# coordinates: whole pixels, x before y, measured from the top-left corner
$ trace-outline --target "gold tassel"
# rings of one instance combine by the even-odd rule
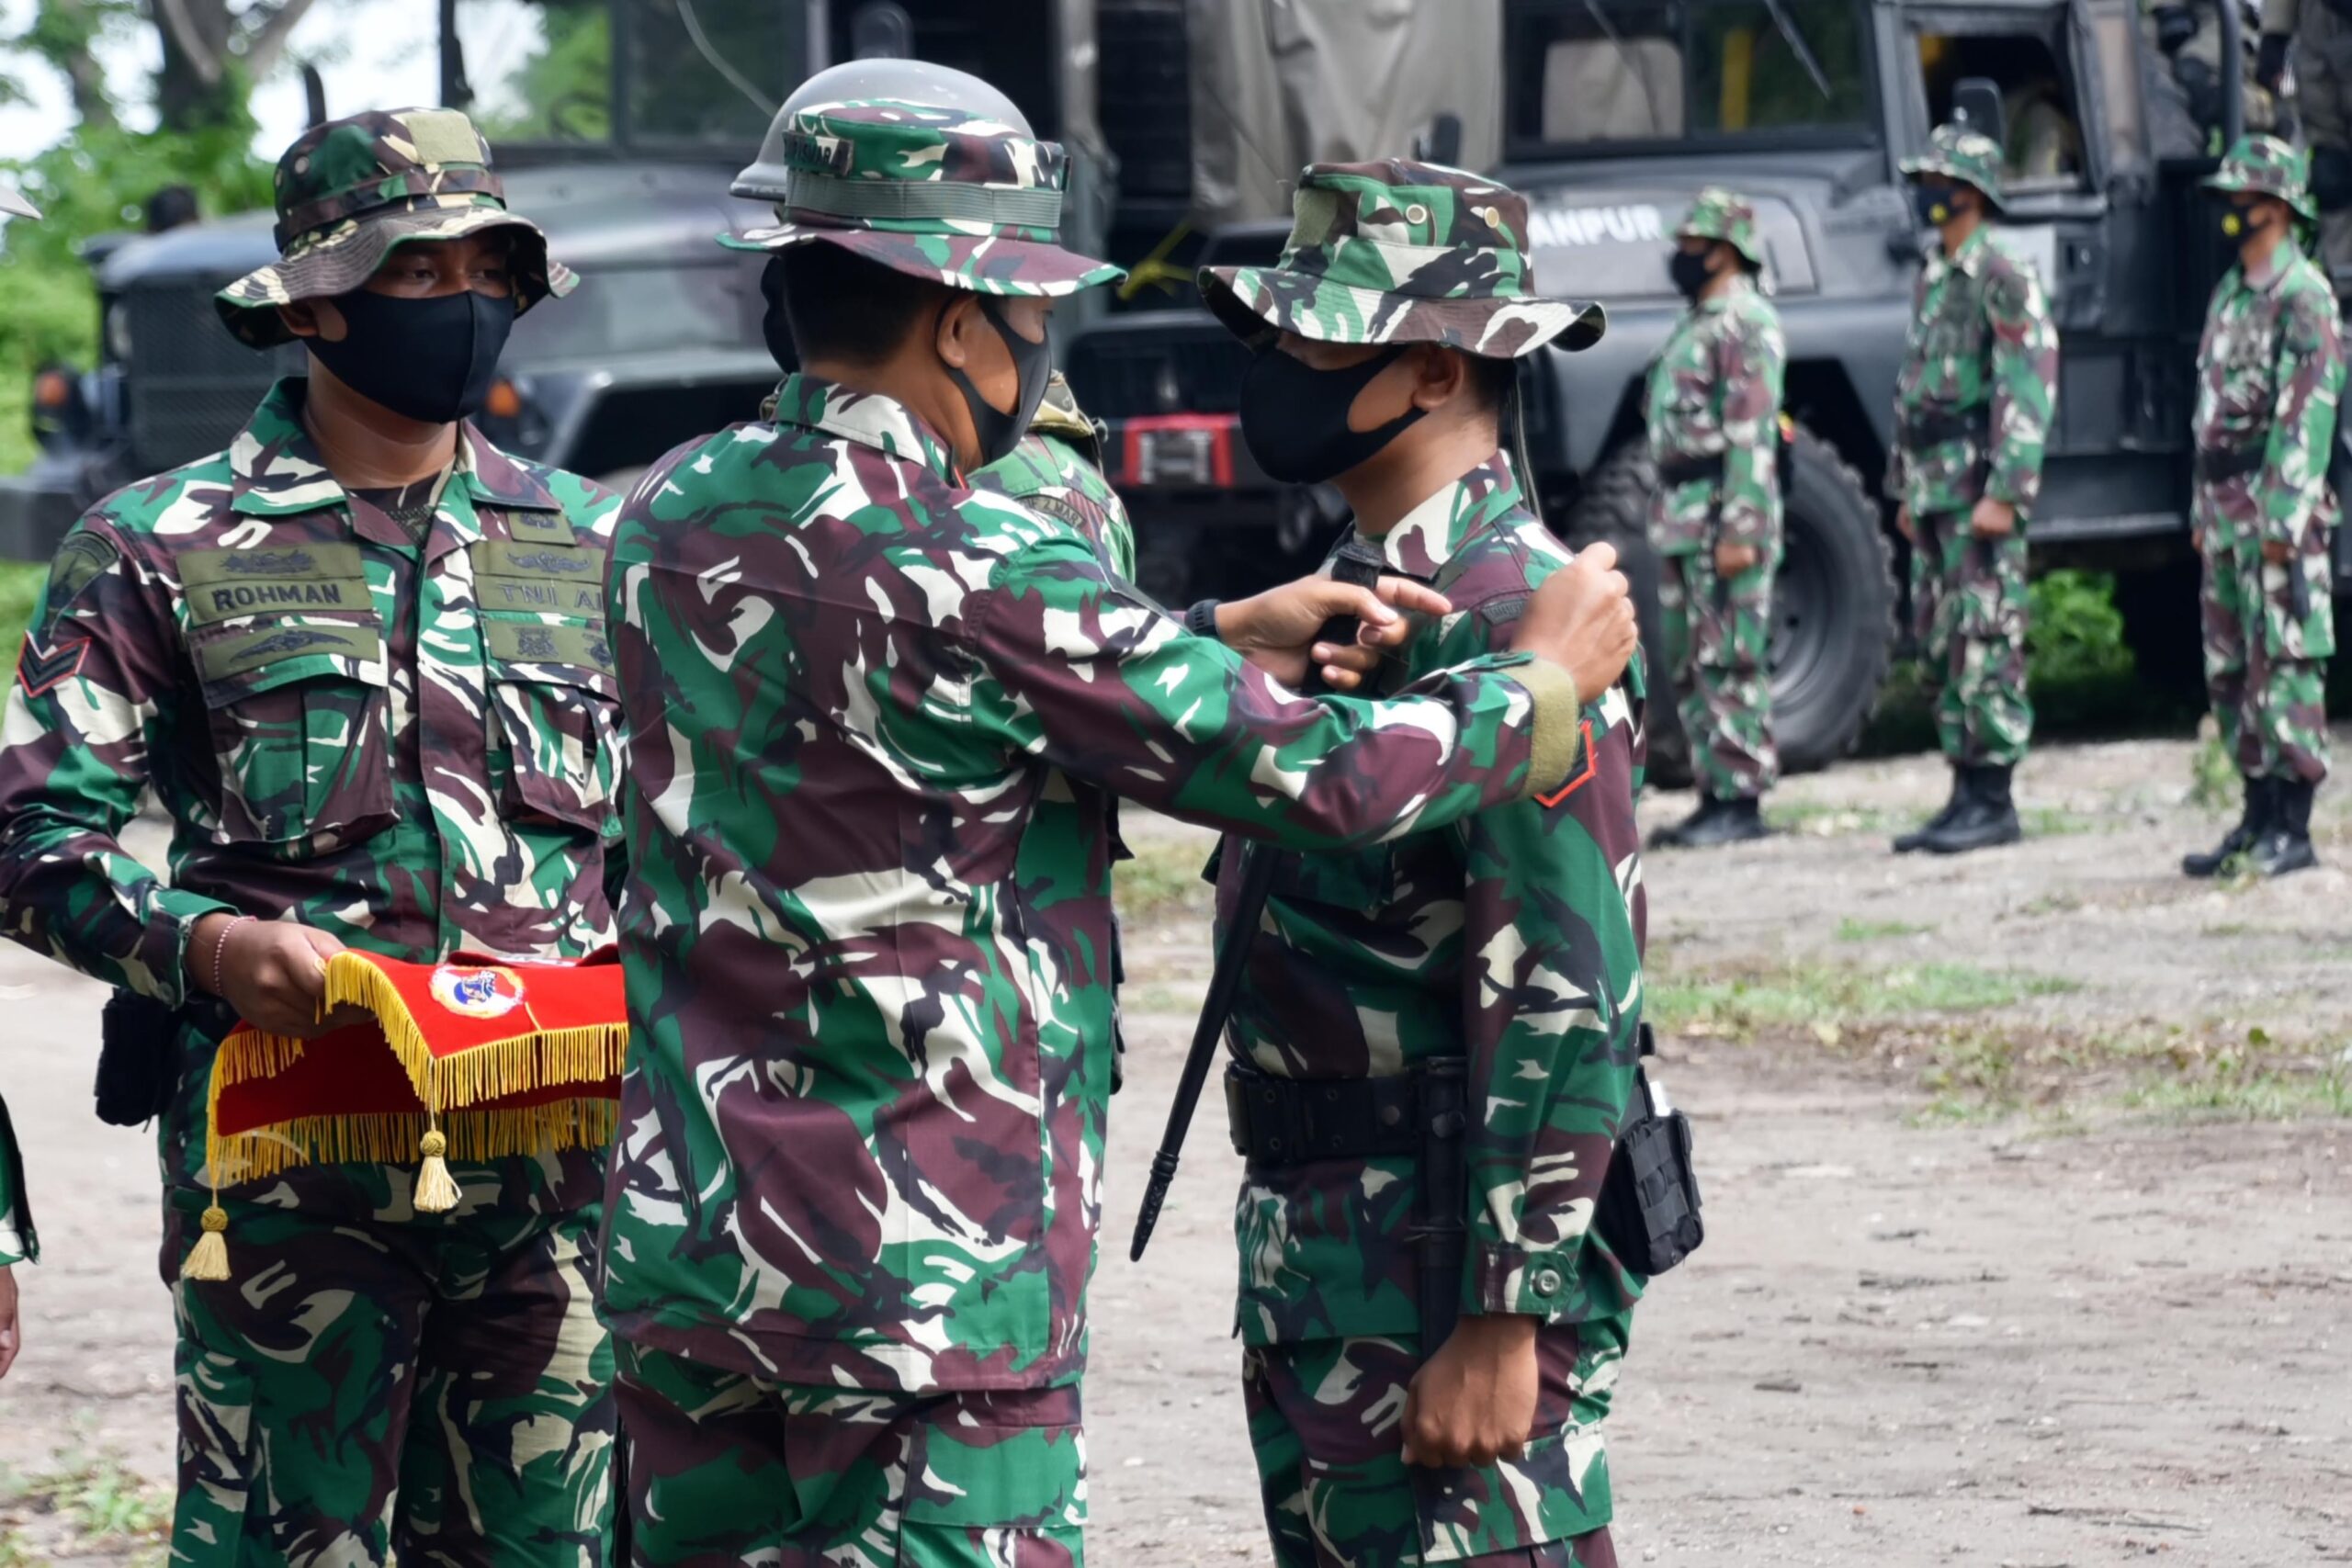
[[[184,1263],[181,1274],[182,1280],[212,1282],[225,1281],[232,1277],[224,1234],[228,1222],[227,1213],[217,1204],[217,1199],[204,1210],[201,1216],[202,1234]]]
[[[448,1140],[436,1127],[427,1131],[419,1143],[423,1159],[414,1195],[414,1208],[420,1213],[447,1213],[457,1207],[461,1192],[450,1175],[444,1158]]]

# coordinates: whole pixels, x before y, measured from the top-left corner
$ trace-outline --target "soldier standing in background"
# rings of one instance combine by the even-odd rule
[[[1660,559],[1659,596],[1674,688],[1702,800],[1694,815],[1653,835],[1653,846],[1708,847],[1764,837],[1759,799],[1778,775],[1770,715],[1769,649],[1773,582],[1781,552],[1782,513],[1778,458],[1786,349],[1778,314],[1758,284],[1764,259],[1750,203],[1726,190],[1702,192],[1681,225],[1669,261],[1674,285],[1691,303],[1648,374],[1645,406],[1650,447],[1659,473],[1649,518],[1649,538]]]
[[[21,1348],[19,1293],[12,1266],[22,1261],[39,1261],[39,1239],[33,1225],[20,1147],[16,1139],[5,1100],[0,1099],[0,1377],[5,1377]],[[0,214],[38,220],[40,212],[14,189],[0,185]]]
[[[0,755],[0,931],[145,1002],[141,1035],[169,1042],[154,1087],[164,1201],[162,1269],[175,1290],[179,1474],[173,1562],[224,1568],[405,1562],[576,1568],[609,1561],[611,1348],[588,1290],[604,1156],[585,1147],[448,1166],[463,1197],[447,1215],[418,1214],[409,1166],[322,1162],[207,1196],[207,1093],[217,1044],[236,1019],[288,1036],[317,1034],[325,957],[346,946],[420,961],[461,949],[527,961],[579,957],[612,941],[619,754],[597,583],[616,499],[585,480],[502,454],[470,423],[515,317],[573,284],[534,225],[507,210],[486,143],[456,110],[363,113],[306,130],[277,165],[277,261],[227,287],[215,300],[227,329],[255,351],[301,342],[310,375],[278,381],[228,450],[121,490],[85,514],[62,545],[16,671]],[[132,859],[118,839],[151,785],[172,824],[168,882]],[[232,1236],[235,1279],[182,1277],[200,1232]]]
[[[1283,1568],[1379,1568],[1420,1562],[1608,1568],[1611,1492],[1600,1429],[1640,1286],[1589,1226],[1633,1087],[1640,1016],[1642,899],[1634,796],[1642,755],[1638,671],[1632,688],[1596,692],[1582,712],[1588,761],[1564,790],[1482,810],[1446,831],[1280,859],[1230,1021],[1227,1106],[1248,1171],[1236,1210],[1245,1393],[1274,1559]],[[1453,168],[1390,161],[1309,166],[1300,182],[1292,241],[1275,267],[1214,267],[1200,279],[1204,302],[1258,352],[1240,391],[1240,428],[1262,470],[1290,483],[1334,483],[1354,513],[1342,547],[1435,586],[1454,606],[1391,654],[1385,690],[1507,648],[1530,594],[1569,558],[1530,510],[1498,440],[1520,357],[1600,338],[1600,308],[1532,294],[1522,197]],[[1229,837],[1220,848],[1219,926],[1230,927],[1250,852]],[[1462,1243],[1428,1280],[1442,1231]]]
[[[2025,522],[2037,497],[2055,398],[2059,343],[2042,286],[2030,265],[2005,250],[1988,222],[2001,204],[2001,149],[1981,133],[1948,124],[1936,130],[1927,154],[1903,160],[1922,222],[1938,228],[1941,244],[1923,266],[1895,395],[1895,434],[1886,490],[1898,501],[1897,526],[1911,545],[1912,615],[1927,680],[1936,689],[1938,734],[1955,777],[1950,801],[1924,827],[1894,840],[1894,850],[1952,853],[2016,841],[2022,834],[2010,793],[2013,770],[2025,752],[2031,728],[2024,647],[2029,610]]]
[[[2352,5],[2344,0],[2263,0],[2257,79],[2269,92],[2278,93],[2291,53],[2297,105],[2303,136],[2311,150],[2309,196],[2317,211],[2324,273],[2352,267]],[[2263,129],[2249,116],[2249,129]]]
[[[633,763],[621,944],[634,1037],[623,1089],[599,1303],[618,1337],[635,1549],[645,1562],[832,1562],[902,1565],[1081,1562],[1085,1509],[1079,1396],[1111,1063],[1109,850],[1101,809],[1041,812],[1056,788],[1132,796],[1186,818],[1312,849],[1358,842],[1564,786],[1579,754],[1577,626],[1615,650],[1604,684],[1633,649],[1621,581],[1579,562],[1531,600],[1513,655],[1474,660],[1384,703],[1303,700],[1236,650],[1303,676],[1325,618],[1343,611],[1401,637],[1393,601],[1437,613],[1443,597],[1396,578],[1374,592],[1322,581],[1195,612],[1189,632],[1106,570],[1099,544],[1061,518],[967,488],[963,477],[1012,454],[1046,390],[1051,301],[1118,275],[1057,244],[1064,155],[989,113],[931,102],[827,100],[821,75],[780,110],[756,168],[785,169],[776,221],[736,242],[763,251],[799,371],[781,384],[772,422],[737,426],[670,453],[632,492],[607,581]],[[985,84],[943,70],[934,91],[992,97]]]
[[[2245,137],[2205,185],[2218,193],[2218,230],[2238,245],[2239,262],[2215,287],[2199,356],[2193,529],[2203,564],[2202,621],[2209,694],[2224,748],[2245,780],[2243,818],[2213,852],[2184,857],[2186,874],[2211,877],[2237,857],[2261,875],[2279,875],[2316,864],[2308,829],[2314,792],[2329,767],[2324,673],[2334,646],[2330,531],[2338,520],[2327,477],[2345,375],[2335,300],[2326,277],[2296,241],[2297,223],[2314,219],[2299,153],[2272,137]]]

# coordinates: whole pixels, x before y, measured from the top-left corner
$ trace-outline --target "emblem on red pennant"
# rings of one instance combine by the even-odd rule
[[[435,999],[452,1012],[477,1019],[492,1019],[506,1015],[524,1001],[525,985],[513,970],[502,966],[446,964],[435,967],[429,985]]]

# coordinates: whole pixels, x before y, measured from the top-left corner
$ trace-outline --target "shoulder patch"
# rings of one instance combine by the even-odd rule
[[[62,615],[92,582],[113,568],[121,557],[119,547],[108,537],[84,528],[69,534],[52,560],[44,594],[42,610],[30,634],[46,643]]]

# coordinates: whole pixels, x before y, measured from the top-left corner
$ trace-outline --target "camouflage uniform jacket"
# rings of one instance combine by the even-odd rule
[[[1980,224],[1951,256],[1931,254],[1921,272],[1895,397],[1897,425],[1887,490],[1918,516],[1962,512],[1988,496],[2029,513],[2038,495],[2056,394],[2058,339],[2042,286],[2030,265],[2013,255],[1986,225]],[[1984,433],[1916,443],[1905,434],[1917,421],[1953,417],[1964,419]]]
[[[1582,710],[1589,740],[1576,777],[1560,795],[1498,806],[1438,830],[1356,850],[1283,857],[1227,1036],[1238,1058],[1261,1071],[1297,1078],[1356,1078],[1400,1074],[1430,1055],[1466,1055],[1469,1100],[1465,1313],[1525,1313],[1571,1322],[1623,1309],[1640,1288],[1587,1228],[1634,1081],[1645,908],[1633,798],[1642,744],[1634,705],[1618,687]],[[1240,1263],[1239,1333],[1252,1345],[1353,1335],[1409,1335],[1417,1328],[1415,1248],[1408,1237],[1417,1184],[1411,1157],[1321,1161],[1250,1176],[1236,1209]],[[1523,505],[1507,463],[1498,456],[1420,504],[1374,544],[1392,570],[1434,582],[1454,607],[1396,654],[1383,682],[1408,682],[1507,644],[1528,592],[1567,557]],[[1241,859],[1228,840],[1220,856],[1221,917],[1229,919]]]
[[[1677,460],[1723,457],[1721,478],[1699,477],[1656,489],[1650,521],[1650,538],[1664,554],[1688,554],[1726,541],[1769,549],[1780,536],[1781,512],[1778,470],[1779,419],[1787,352],[1778,312],[1751,279],[1738,276],[1726,293],[1696,305],[1679,321],[1648,375],[1645,411],[1651,452],[1662,467]]]
[[[2234,452],[2263,447],[2263,466],[2245,479],[2228,482],[2246,487],[2245,506],[2226,508],[2228,514],[2258,523],[2263,539],[2324,554],[2334,513],[2327,502],[2327,471],[2346,372],[2335,299],[2327,276],[2288,238],[2271,256],[2268,276],[2257,282],[2235,265],[2221,279],[2211,298],[2199,355],[2199,393],[2193,422],[2194,445],[2202,452]]]
[[[1057,370],[1028,432],[1012,455],[971,475],[974,488],[997,491],[1069,525],[1101,546],[1106,564],[1113,574],[1131,583],[1136,578],[1136,559],[1134,527],[1123,502],[1103,474],[1100,432],[1078,406],[1062,375]]]
[[[618,870],[616,706],[597,584],[616,498],[581,479],[502,455],[469,425],[423,547],[384,513],[355,502],[322,467],[301,423],[302,381],[279,381],[229,450],[119,491],[89,512],[62,546],[11,691],[0,761],[0,926],[8,937],[106,982],[180,1005],[190,928],[213,910],[294,919],[368,950],[416,960],[462,948],[526,960],[582,954],[612,940],[607,870]],[[189,1029],[181,1043],[177,1101],[162,1126],[165,1179],[192,1191],[199,1179],[212,1036]],[[129,856],[117,838],[152,784],[173,827],[167,881]],[[314,1167],[277,1179],[331,1212],[340,1193],[372,1209],[373,1167]],[[532,1201],[593,1201],[598,1156],[565,1155]]]
[[[1402,703],[1310,702],[1286,693],[1219,645],[1191,637],[1103,570],[1095,546],[1061,522],[960,487],[947,447],[895,401],[795,376],[780,390],[775,424],[741,424],[669,455],[640,483],[622,514],[608,585],[626,713],[635,716],[628,823],[633,869],[620,929],[634,1037],[608,1192],[602,1309],[628,1341],[785,1384],[917,1391],[1032,1387],[1075,1379],[1083,1357],[1082,1291],[1092,1265],[1111,1044],[1109,854],[1099,806],[1044,812],[1054,791],[1113,791],[1187,818],[1319,849],[1438,824],[1566,775],[1577,728],[1565,675],[1511,660],[1444,673]]]
[[[21,1153],[14,1135],[5,1101],[0,1101],[0,1268],[39,1257],[39,1245],[25,1191]]]

